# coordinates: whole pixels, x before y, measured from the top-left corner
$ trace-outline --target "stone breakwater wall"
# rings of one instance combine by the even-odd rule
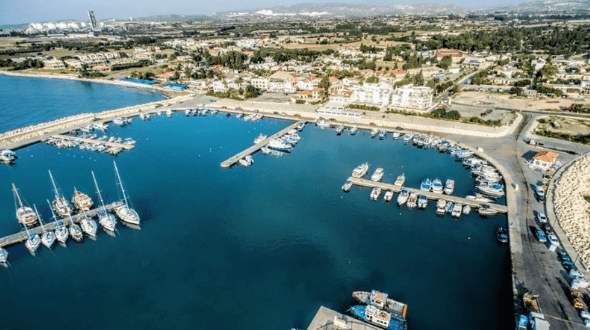
[[[13,144],[45,135],[70,129],[77,129],[88,125],[94,122],[108,121],[120,116],[134,116],[144,112],[150,112],[155,111],[157,105],[171,104],[177,102],[185,100],[192,96],[187,95],[167,100],[157,101],[149,103],[95,113],[84,113],[66,117],[51,121],[16,129],[0,134],[0,147]]]
[[[590,155],[586,154],[574,162],[564,171],[559,179],[555,183],[553,198],[554,211],[557,220],[560,226],[568,238],[575,251],[586,264],[590,264],[590,204],[585,200],[584,196],[590,196]]]

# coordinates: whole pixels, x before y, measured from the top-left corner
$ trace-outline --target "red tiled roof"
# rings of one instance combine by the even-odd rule
[[[550,163],[554,162],[558,157],[558,154],[550,151],[540,151],[533,157],[536,161],[537,160]]]

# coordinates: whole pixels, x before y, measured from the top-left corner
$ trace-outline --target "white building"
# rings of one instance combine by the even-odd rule
[[[391,99],[391,105],[395,107],[410,108],[425,110],[432,106],[433,90],[429,87],[415,87],[411,84],[397,88],[393,91]]]
[[[393,91],[393,87],[389,83],[383,82],[378,83],[365,83],[362,85],[352,85],[350,88],[352,91],[351,101],[355,103],[369,104],[379,106],[388,106],[390,102]]]
[[[255,78],[252,78],[250,82],[252,86],[261,90],[265,90],[265,91],[269,89],[269,79],[266,77],[259,77]]]
[[[225,84],[221,81],[217,80],[215,80],[212,84],[213,91],[216,93],[224,93],[228,91],[228,89]]]

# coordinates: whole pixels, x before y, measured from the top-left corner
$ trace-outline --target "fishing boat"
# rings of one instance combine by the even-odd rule
[[[325,121],[326,120],[321,117],[317,119],[316,123],[316,127],[320,128],[321,129],[329,128],[330,126],[330,124]]]
[[[118,117],[112,120],[113,124],[117,125],[118,126],[124,126],[128,124],[129,122],[127,118],[123,117]]]
[[[269,149],[269,148],[265,146],[266,147],[262,147],[261,150],[262,153],[267,155],[271,153],[271,149]]]
[[[478,213],[482,216],[490,216],[495,215],[499,212],[496,210],[491,208],[491,206],[487,204],[482,204],[480,208],[478,209]]]
[[[442,194],[444,187],[441,180],[437,178],[433,180],[431,185],[432,191],[433,193]]]
[[[116,228],[116,223],[117,223],[116,219],[114,215],[108,212],[104,204],[104,200],[103,199],[93,171],[91,172],[96,190],[101,205],[101,209],[97,212],[99,224],[103,227],[103,229],[110,232],[114,232]]]
[[[291,152],[292,150],[292,146],[286,143],[283,140],[279,139],[272,139],[268,142],[267,147],[270,149],[272,149],[284,152]]]
[[[8,258],[9,254],[8,251],[2,248],[0,248],[0,264],[6,265],[8,262]]]
[[[440,198],[437,202],[437,208],[436,213],[439,214],[444,214],[446,213],[446,209],[445,208],[447,203],[445,200],[441,199]]]
[[[370,197],[372,200],[376,201],[381,193],[381,188],[377,187],[374,187],[371,192]]]
[[[458,218],[461,216],[463,207],[461,203],[455,203],[451,212],[451,215],[456,218]]]
[[[305,123],[304,122],[300,122],[296,127],[297,130],[302,131],[304,129],[305,125]]]
[[[256,138],[254,140],[254,144],[257,144],[263,141],[267,138],[267,135],[261,134]]]
[[[371,178],[372,181],[377,182],[381,181],[383,177],[384,173],[384,169],[379,167],[375,171],[372,175]]]
[[[406,320],[401,320],[397,318],[393,318],[391,313],[381,310],[376,307],[372,305],[358,305],[351,307],[350,311],[353,316],[371,324],[376,325],[382,328],[390,330],[407,330]]]
[[[403,141],[404,143],[408,143],[413,139],[414,135],[413,133],[406,133],[403,137]]]
[[[352,126],[350,129],[350,134],[353,135],[357,134],[358,130],[358,128],[355,124],[355,126]]]
[[[439,144],[438,148],[440,152],[444,153],[444,151],[445,153],[450,146],[450,143],[448,141],[444,140],[442,140]]]
[[[387,131],[383,129],[381,129],[380,131],[379,129],[378,137],[379,135],[379,139],[384,139],[386,137]]]
[[[239,164],[246,167],[251,166],[253,164],[253,160],[251,156],[249,155],[248,155],[245,157],[238,160]],[[248,157],[250,158],[247,158]]]
[[[6,149],[2,149],[4,150],[0,150],[0,163],[9,164],[11,164],[15,162],[18,157],[16,155],[12,150]]]
[[[367,173],[369,168],[369,164],[367,163],[363,163],[355,168],[352,172],[352,177],[356,178],[360,178],[364,176]]]
[[[75,208],[80,211],[87,211],[91,209],[94,204],[92,200],[88,195],[84,193],[79,191],[74,187],[74,192],[72,200],[72,202]]]
[[[417,205],[417,201],[418,197],[417,194],[412,192],[412,194],[411,192],[407,201],[407,207],[410,208],[415,208]]]
[[[27,226],[24,226],[26,232],[27,238],[25,245],[26,247],[32,255],[35,255],[37,250],[41,243],[41,240],[38,234],[33,232],[29,232]]]
[[[471,207],[469,205],[465,205],[463,208],[463,214],[468,215],[471,211]]]
[[[171,118],[173,114],[173,113],[171,109],[167,109],[166,114],[168,118]]]
[[[420,209],[425,209],[427,207],[428,201],[427,196],[420,194],[418,197],[418,199],[417,204]]]
[[[394,139],[398,139],[400,136],[400,132],[398,131],[394,131],[392,134],[392,138]]]
[[[384,194],[384,201],[386,202],[390,202],[392,199],[394,194],[393,191],[390,190],[388,191]]]
[[[115,208],[115,212],[119,218],[123,221],[132,225],[140,225],[140,219],[138,213],[134,209],[129,206],[128,198],[123,186],[118,169],[115,162],[113,162],[117,178],[117,183],[120,187],[123,197],[123,203]]]
[[[63,195],[64,194],[60,194],[53,177],[51,171],[48,171],[52,184],[54,191],[55,196],[52,204],[52,208],[61,218],[65,218],[69,216],[72,211],[71,205]]]
[[[482,193],[489,196],[498,198],[504,196],[504,192],[503,185],[501,184],[491,184],[489,185],[486,184],[482,185],[478,185],[476,188]]]
[[[48,199],[47,202],[51,211],[52,215],[52,219],[57,222],[56,228],[55,230],[55,234],[57,241],[63,245],[65,245],[66,242],[69,237],[69,232],[68,230],[61,221],[57,221],[57,218],[53,210],[51,203],[50,203]]]
[[[377,128],[373,129],[370,133],[372,138],[373,137],[376,137],[379,133],[379,129],[375,129]]]
[[[398,194],[397,202],[399,206],[405,205],[407,201],[409,196],[409,193],[407,189],[401,189],[399,196]]]
[[[33,209],[28,206],[24,205],[16,187],[13,183],[12,185],[13,191],[15,197],[18,204],[16,208],[16,217],[19,223],[27,227],[33,226],[37,222],[38,218],[36,214]]]
[[[444,191],[445,194],[450,195],[454,192],[455,183],[454,180],[450,179],[448,179],[445,184]]]
[[[37,216],[42,229],[43,233],[41,236],[41,243],[49,249],[51,249],[56,239],[56,235],[53,231],[49,231],[45,228],[42,220],[35,205],[34,204],[34,209]]]
[[[343,132],[344,128],[345,127],[341,124],[340,124],[336,126],[335,130],[337,135],[339,135]]]
[[[445,209],[446,213],[451,213],[454,208],[454,203],[451,202],[447,202],[446,207],[445,205]]]
[[[427,178],[423,180],[420,186],[420,190],[425,191],[430,191],[431,189],[431,183],[430,179]]]
[[[370,305],[386,311],[390,313],[394,316],[398,318],[405,319],[407,314],[407,305],[389,298],[387,293],[380,292],[375,290],[370,291],[372,292],[364,291],[356,291],[352,293],[352,297],[360,303],[366,305]]]
[[[501,227],[496,231],[496,237],[498,241],[499,242],[503,244],[509,243],[508,242],[508,231],[505,229]]]
[[[342,190],[345,192],[348,192],[351,188],[353,184],[351,183],[353,182],[348,181],[342,186]]]
[[[403,173],[397,177],[394,183],[395,186],[403,186],[403,185],[405,182],[405,174]]]

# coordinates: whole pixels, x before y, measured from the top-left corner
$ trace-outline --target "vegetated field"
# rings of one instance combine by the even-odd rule
[[[471,91],[463,91],[453,99],[453,102],[493,108],[494,107],[513,109],[517,110],[521,109],[536,110],[557,109],[569,107],[572,103],[588,103],[590,100],[576,100],[561,98],[529,99],[525,97],[515,97],[509,94]]]
[[[575,118],[568,118],[562,117],[550,116],[547,118],[539,120],[538,130],[546,130],[551,132],[568,134],[575,135],[585,135],[590,134],[590,120],[587,120]],[[559,124],[559,127],[555,127],[552,123],[555,122]]]

